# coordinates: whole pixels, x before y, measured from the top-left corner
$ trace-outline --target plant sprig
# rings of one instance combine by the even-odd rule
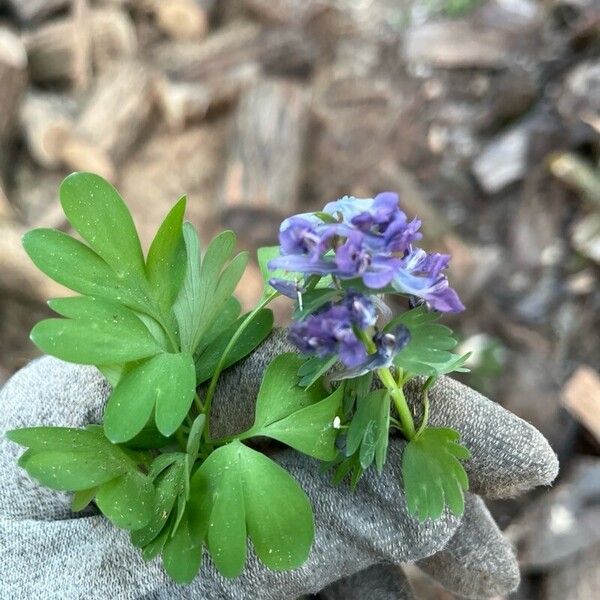
[[[39,427],[10,431],[7,437],[27,448],[19,463],[31,476],[52,489],[74,492],[72,510],[82,510],[92,502],[115,525],[131,531],[131,540],[147,561],[161,554],[165,570],[176,582],[187,583],[196,577],[206,551],[221,574],[232,578],[243,572],[249,539],[258,558],[271,570],[297,569],[308,557],[314,536],[314,520],[309,499],[294,478],[273,460],[250,446],[255,438],[270,438],[310,457],[335,465],[334,484],[349,476],[353,487],[373,464],[380,473],[385,465],[390,432],[397,429],[406,439],[402,467],[407,507],[420,520],[440,517],[446,504],[453,513],[462,514],[468,481],[461,461],[469,457],[455,430],[429,427],[427,390],[440,375],[464,368],[465,359],[450,352],[456,344],[449,329],[437,323],[437,315],[420,306],[377,325],[377,312],[389,312],[370,287],[400,295],[425,288],[419,279],[428,269],[435,282],[428,300],[438,307],[462,307],[456,295],[438,276],[445,260],[407,251],[402,260],[396,250],[383,257],[394,269],[407,271],[381,286],[374,263],[385,266],[372,248],[354,248],[366,254],[364,270],[340,269],[333,263],[352,227],[329,205],[302,222],[302,233],[286,240],[286,221],[281,229],[282,247],[260,248],[257,257],[264,280],[263,294],[256,307],[245,315],[233,294],[247,266],[248,253],[235,253],[236,237],[232,231],[221,232],[202,250],[197,230],[184,220],[186,198],[181,198],[165,217],[145,257],[130,212],[114,187],[97,175],[76,172],[63,180],[59,197],[68,220],[83,241],[52,229],[35,229],[24,236],[23,246],[35,264],[50,277],[80,295],[48,301],[59,317],[42,320],[31,331],[31,339],[41,350],[67,361],[96,366],[112,385],[101,424],[83,428]],[[219,439],[211,430],[211,415],[221,373],[254,351],[273,330],[273,314],[267,305],[283,292],[296,301],[290,338],[309,357],[289,351],[274,358],[264,373],[256,401],[255,422],[245,431]],[[381,246],[379,226],[388,216],[400,219],[406,239],[416,236],[414,222],[409,224],[388,196],[384,212],[368,213],[378,200],[343,199],[333,204],[360,220],[362,235]],[[417,426],[403,390],[406,383],[416,376],[428,377],[423,385],[424,417]],[[312,244],[321,226],[333,228],[324,234],[323,256],[309,256],[301,236],[310,231]],[[339,331],[340,338],[319,339],[329,331]],[[287,263],[296,251],[294,269]],[[280,253],[286,244],[294,249]]]

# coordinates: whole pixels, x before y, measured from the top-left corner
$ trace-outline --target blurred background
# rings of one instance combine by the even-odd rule
[[[496,518],[516,545],[525,578],[514,599],[600,599],[600,331],[598,314],[600,306],[600,4],[587,0],[0,0],[0,383],[37,354],[27,335],[32,325],[48,312],[44,300],[64,291],[36,271],[19,246],[22,232],[37,225],[66,229],[56,192],[62,177],[72,170],[95,170],[117,184],[133,212],[145,244],[174,200],[187,193],[189,216],[206,239],[223,226],[234,229],[247,249],[276,242],[277,226],[283,216],[316,208],[342,195],[369,196],[384,190],[399,191],[405,212],[423,218],[427,249],[453,253],[450,277],[468,310],[449,321],[461,340],[460,351],[474,351],[466,381],[538,427],[550,440],[562,462],[559,484],[521,498],[490,504]],[[250,266],[238,292],[248,308],[261,294],[256,264]],[[413,583],[421,598],[453,598],[412,568]],[[285,308],[278,307],[280,323],[286,320]]]

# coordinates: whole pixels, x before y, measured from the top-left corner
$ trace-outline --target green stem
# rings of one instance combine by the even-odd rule
[[[247,327],[258,312],[271,302],[275,298],[279,296],[279,292],[274,292],[264,297],[254,309],[248,315],[234,334],[229,341],[220,359],[209,385],[206,395],[204,406],[204,411],[207,417],[206,421],[205,430],[206,441],[210,441],[209,422],[209,418],[212,402],[220,374],[224,368],[229,353],[243,332]]]
[[[427,427],[429,415],[429,406],[428,389],[426,386],[423,391],[423,415],[421,423],[415,435],[419,436],[426,427]]]
[[[403,430],[404,435],[408,440],[412,440],[415,436],[415,430],[414,421],[402,389],[395,380],[389,368],[385,367],[377,370],[377,374],[380,380],[390,393],[395,405]]]
[[[415,434],[415,427],[413,418],[407,403],[402,389],[402,385],[395,380],[389,368],[386,367],[377,369],[377,374],[380,380],[388,390],[393,400],[401,422],[403,432],[406,438],[410,440],[414,438]],[[363,330],[357,329],[356,332],[359,338],[363,343],[368,353],[371,354],[375,353],[377,349],[373,339]],[[399,381],[403,381],[403,375],[399,373]]]
[[[194,401],[197,408],[200,414],[205,412],[205,408],[204,405],[201,400],[198,393],[196,392],[195,394]]]

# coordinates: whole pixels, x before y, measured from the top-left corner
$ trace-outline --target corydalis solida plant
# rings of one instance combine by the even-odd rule
[[[369,200],[346,198],[326,206],[323,212],[290,218],[280,228],[281,247],[260,249],[258,259],[265,278],[264,294],[254,310],[244,315],[232,294],[249,260],[246,253],[234,254],[235,236],[230,230],[217,235],[202,253],[196,230],[184,221],[185,197],[176,203],[162,223],[145,257],[129,211],[115,189],[99,176],[76,172],[61,183],[60,196],[65,215],[84,242],[52,229],[30,231],[22,241],[30,257],[43,272],[80,295],[48,302],[59,317],[40,321],[30,335],[40,349],[66,361],[97,366],[113,386],[101,424],[84,428],[36,427],[11,431],[7,437],[28,448],[19,461],[32,477],[52,489],[73,492],[73,510],[81,510],[92,502],[114,524],[131,532],[131,540],[148,560],[161,554],[165,569],[176,582],[190,582],[197,575],[205,549],[222,575],[233,578],[244,569],[248,537],[258,558],[270,569],[295,569],[307,559],[314,536],[312,508],[306,494],[283,468],[251,447],[253,437],[270,437],[312,457],[336,466],[335,482],[349,474],[354,484],[373,461],[380,470],[384,465],[389,429],[398,428],[409,442],[404,453],[403,475],[409,509],[421,519],[439,517],[446,502],[457,515],[462,511],[466,477],[458,459],[468,456],[455,431],[427,427],[426,389],[437,375],[460,368],[464,360],[448,352],[454,346],[449,330],[435,323],[436,315],[419,306],[392,319],[378,295],[382,292],[418,297],[438,311],[463,308],[441,272],[448,258],[412,249],[420,234],[418,221],[408,222],[391,193]],[[209,427],[212,402],[221,372],[254,350],[270,333],[274,320],[267,306],[281,291],[294,297],[297,305],[289,336],[303,354],[289,353],[278,356],[267,366],[257,398],[255,420],[251,428],[231,438],[215,439]],[[423,388],[426,415],[417,429],[403,396],[402,385],[416,375],[428,376]],[[270,268],[283,269],[269,285],[268,263]],[[370,391],[374,374],[385,387]],[[262,503],[269,497],[269,511]]]

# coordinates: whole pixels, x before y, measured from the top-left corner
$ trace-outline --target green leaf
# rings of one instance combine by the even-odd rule
[[[119,323],[102,323],[78,320],[58,319],[47,319],[38,323],[32,330],[30,336],[33,342],[44,352],[66,361],[82,364],[98,364],[133,361],[156,354],[162,350],[151,336],[138,337]]]
[[[228,353],[225,363],[224,368],[228,368],[249,354],[262,343],[272,330],[273,326],[273,312],[269,309],[261,309],[247,326],[242,335]],[[217,368],[225,349],[232,337],[247,317],[246,313],[224,330],[200,353],[195,357],[196,367],[196,377],[198,385],[210,379]]]
[[[399,324],[405,325],[409,330],[411,338],[407,346],[400,351],[394,359],[395,365],[412,375],[421,375],[434,376],[449,372],[447,369],[460,368],[461,364],[457,356],[449,351],[456,346],[457,342],[452,336],[452,331],[448,328],[437,323],[438,314],[429,312],[423,307],[418,307],[404,313],[390,322],[384,330],[389,331]]]
[[[142,549],[142,556],[145,561],[150,561],[159,555],[162,551],[171,533],[170,522],[168,522],[158,536],[157,536],[147,545]]]
[[[138,471],[134,470],[129,471],[103,485],[98,489],[95,500],[96,504],[106,517],[119,527],[126,529],[138,529],[145,526],[153,515],[155,496],[155,491],[150,479]]]
[[[79,172],[71,174],[63,180],[59,191],[61,203],[66,216],[73,227],[89,244],[112,268],[119,277],[125,279],[145,280],[144,261],[140,242],[130,212],[114,187],[100,176],[90,173]]]
[[[118,526],[130,529],[144,526],[150,518],[154,507],[154,490],[151,480],[139,471],[136,463],[126,450],[109,442],[104,436],[100,427],[90,426],[85,429],[54,427],[40,427],[15,430],[6,433],[9,439],[29,448],[20,459],[20,465],[34,478],[51,489],[79,492],[73,500],[74,509],[83,508],[95,494],[96,504],[105,515]]]
[[[406,499],[409,513],[415,516],[422,522],[428,518],[435,519],[440,517],[446,503],[453,514],[460,516],[464,510],[464,491],[468,490],[468,478],[461,461],[470,457],[469,451],[459,443],[459,432],[449,428],[434,428],[428,427],[406,445],[402,460],[402,470]]]
[[[314,536],[314,525],[311,507],[307,496],[294,479],[282,468],[264,455],[245,446],[238,441],[234,441],[214,451],[196,472],[192,480],[192,491],[190,503],[194,536],[207,537],[207,543],[216,567],[225,577],[234,577],[240,574],[244,566],[246,557],[246,534],[251,539],[258,558],[269,568],[275,570],[287,570],[297,568],[307,559]]]
[[[284,353],[272,360],[266,368],[258,394],[255,412],[255,426],[263,427],[282,419],[301,409],[316,403],[324,397],[323,391],[315,386],[308,389],[304,389],[297,385],[297,372],[305,359],[297,353]]]
[[[367,395],[357,398],[357,408],[348,429],[346,440],[346,456],[354,455],[358,450],[361,467],[366,470],[377,456],[377,467],[380,472],[383,466],[387,452],[389,430],[390,402],[389,393],[385,390],[374,390]]]
[[[348,418],[353,412],[357,401],[368,395],[371,391],[373,379],[373,372],[369,372],[358,377],[351,378],[344,381],[344,389],[343,414]]]
[[[303,387],[308,388],[318,381],[320,377],[324,375],[337,361],[337,356],[334,356],[322,358],[317,357],[313,357],[305,361],[298,370],[299,385]]]
[[[299,305],[294,312],[293,317],[294,320],[300,320],[308,315],[313,313],[325,304],[341,296],[341,290],[325,288],[317,288],[315,289],[309,290],[302,294],[302,309]]]
[[[85,490],[75,491],[71,503],[71,510],[74,512],[79,512],[86,508],[93,500],[97,492],[98,487],[96,487]]]
[[[185,274],[186,264],[186,249],[182,231],[183,221],[186,205],[186,198],[184,195],[172,208],[161,225],[150,247],[146,262],[146,273],[158,304],[165,314],[169,311],[178,294]]]
[[[138,434],[145,427],[154,409],[156,424],[159,432],[167,437],[173,434],[184,420],[192,403],[195,392],[195,376],[193,359],[191,355],[184,353],[172,354],[162,353],[141,364],[125,375],[113,391],[108,400],[104,416],[104,427],[107,437],[115,443],[128,441]]]
[[[206,421],[206,414],[199,414],[192,424],[188,437],[186,451],[191,458],[193,463],[198,454],[203,433]]]
[[[343,395],[343,387],[339,386],[336,390],[325,399],[300,409],[282,418],[275,420],[270,419],[264,422],[257,421],[259,417],[273,413],[268,404],[278,400],[271,395],[259,392],[256,408],[257,419],[249,434],[257,436],[265,436],[279,441],[307,455],[326,461],[333,460],[337,453],[335,446],[335,441],[337,433],[333,426],[333,421],[339,410]]]
[[[40,228],[27,232],[23,238],[23,246],[30,258],[40,270],[57,282],[79,293],[119,301],[133,308],[145,311],[149,301],[147,290],[131,286],[131,282],[119,277],[106,262],[91,249],[79,241],[62,232],[51,229]]]
[[[247,253],[238,254],[225,268],[226,263],[234,248],[236,239],[232,231],[223,232],[214,238],[209,245],[200,266],[200,255],[198,235],[190,223],[185,223],[183,230],[187,254],[187,262],[186,273],[183,284],[174,306],[174,311],[179,327],[182,349],[193,354],[201,341],[204,334],[208,331],[223,309],[224,304],[232,294],[247,264]]]
[[[167,457],[172,458],[172,463],[159,474],[154,483],[156,490],[156,499],[152,516],[146,526],[131,533],[131,539],[134,546],[141,547],[146,546],[159,535],[168,520],[178,495],[183,485],[184,469],[184,465],[181,453],[163,454],[158,458]]]
[[[146,327],[133,311],[118,303],[103,299],[87,297],[73,297],[52,300],[48,303],[52,309],[74,319],[47,319],[39,322],[32,330],[30,336],[32,340],[41,350],[64,360],[81,364],[108,364],[130,362],[156,354],[162,350]]]
[[[163,551],[163,564],[166,571],[175,582],[182,584],[190,583],[194,579],[200,568],[202,555],[202,541],[192,535],[187,515],[184,515],[173,536],[166,539]]]
[[[222,310],[213,323],[205,333],[202,338],[195,354],[197,356],[201,353],[215,340],[224,333],[224,331],[233,325],[241,314],[241,305],[237,299],[232,296],[225,303]]]

